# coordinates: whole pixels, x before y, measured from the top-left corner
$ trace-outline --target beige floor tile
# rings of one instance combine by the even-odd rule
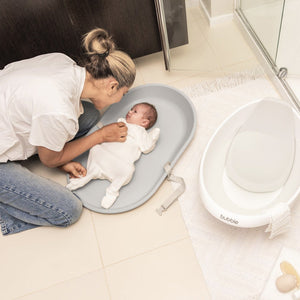
[[[223,77],[224,75],[224,70],[217,70],[219,71],[208,72],[204,74],[199,73],[197,75],[180,80],[169,83],[169,85],[181,90],[196,84],[201,84],[202,82],[215,80],[217,78]]]
[[[205,36],[207,41],[212,48],[215,54],[215,57],[219,64],[222,68],[248,60],[254,58],[255,56],[243,37],[236,24],[232,21],[225,21],[220,24],[210,27],[204,28],[203,32]]]
[[[203,74],[213,71],[220,70],[219,62],[215,59],[215,53],[202,32],[203,21],[200,19],[198,20],[192,17],[191,13],[187,13],[188,31],[188,44],[174,48],[170,50],[171,64],[171,70],[191,70],[196,71]],[[193,11],[198,10],[200,9],[193,9]]]
[[[207,300],[209,297],[205,284],[204,278],[196,260],[191,243],[188,238],[166,246],[111,266],[106,268],[109,288],[112,296],[112,300],[172,300]]]
[[[136,66],[136,77],[134,83],[132,87],[136,87],[141,85],[145,83],[145,82],[139,69],[137,65]]]
[[[0,275],[0,299],[10,299],[30,293],[95,270],[102,267],[101,260],[91,219],[91,215],[89,211],[85,210],[78,222],[71,226],[63,229],[46,227],[29,230],[22,233],[6,236],[0,236],[0,266],[1,270]]]
[[[212,81],[217,78],[221,78],[227,76],[233,75],[240,72],[243,77],[243,73],[255,76],[262,75],[260,76],[265,76],[263,70],[260,66],[257,60],[254,58],[249,60],[248,60],[232,65],[228,66],[224,68],[220,71],[208,72],[205,74],[200,74],[177,81],[169,83],[169,85],[179,89],[184,89],[191,86],[196,84],[200,84],[206,81]]]
[[[170,50],[170,54],[171,68],[172,72],[176,72],[183,71],[189,72],[191,76],[198,73],[205,74],[213,71],[220,70],[220,66],[215,58],[215,56],[207,42],[203,39],[202,41],[191,41],[188,45],[184,45]]]
[[[246,60],[242,62],[225,67],[221,69],[210,72],[206,72],[205,74],[200,73],[194,76],[188,77],[181,80],[176,81],[169,83],[169,85],[181,90],[196,84],[200,84],[206,81],[212,81],[217,78],[221,78],[227,76],[233,75],[236,73],[241,73],[241,76],[243,76],[243,73],[255,76],[265,76],[263,70],[259,64],[256,58],[251,58],[253,59]]]
[[[223,71],[224,76],[227,76],[233,73],[243,72],[247,71],[251,71],[252,70],[255,74],[255,72],[263,74],[264,73],[257,59],[255,57],[248,60],[245,60],[241,62],[227,66],[222,69]]]
[[[183,72],[181,71],[172,70],[172,72],[166,71],[165,68],[163,56],[162,52],[156,53],[141,57],[135,60],[137,67],[145,83],[160,83],[167,84],[173,81],[179,80],[187,77],[195,75],[197,72],[194,70],[187,70]]]
[[[172,192],[173,190],[169,182],[165,182],[153,197],[140,207],[132,211],[125,213],[113,215],[104,215],[93,213],[93,217],[98,238],[104,265],[106,266],[137,255],[162,246],[171,242],[184,238],[188,236],[181,214],[179,203],[175,202],[161,217],[155,211]]]
[[[106,300],[110,299],[107,287],[106,279],[103,270],[98,270],[70,280],[62,282],[56,285],[50,287],[46,289],[15,299],[16,300]]]
[[[203,22],[205,26],[209,26],[207,18],[204,11],[200,8],[199,3],[195,4],[197,5],[192,5],[186,6],[186,10],[187,20],[189,22],[196,22],[201,21]]]

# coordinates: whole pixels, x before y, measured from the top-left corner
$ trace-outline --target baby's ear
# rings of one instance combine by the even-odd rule
[[[150,121],[147,119],[143,119],[142,122],[142,126],[146,128],[149,126]]]

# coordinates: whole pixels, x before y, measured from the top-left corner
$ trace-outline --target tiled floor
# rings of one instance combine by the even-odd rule
[[[155,210],[172,191],[171,185],[166,181],[146,204],[130,212],[116,215],[105,215],[94,213],[85,209],[81,218],[76,224],[67,229],[47,228],[39,228],[11,236],[0,236],[0,299],[37,300],[80,300],[84,299],[123,300],[203,300],[210,299],[202,272],[194,253],[190,238],[181,215],[180,204],[177,202],[161,217],[156,214]],[[207,79],[218,77],[256,65],[257,61],[234,23],[229,20],[210,29],[200,8],[188,8],[188,24],[191,37],[191,45],[173,51],[173,69],[170,73],[164,70],[163,55],[159,53],[136,59],[137,69],[136,86],[146,83],[163,83],[179,88]],[[31,161],[28,165],[33,171],[59,182],[65,185],[65,176],[60,171],[46,169],[37,161]]]

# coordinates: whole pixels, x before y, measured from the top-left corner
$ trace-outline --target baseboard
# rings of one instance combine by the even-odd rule
[[[215,26],[225,21],[232,20],[234,16],[234,14],[232,13],[218,16],[214,17],[211,17],[205,6],[202,1],[203,0],[199,0],[199,2],[204,12],[208,22],[210,26]]]

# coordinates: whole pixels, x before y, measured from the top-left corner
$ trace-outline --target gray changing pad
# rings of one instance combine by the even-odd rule
[[[119,197],[110,209],[103,209],[100,204],[102,199],[109,184],[108,180],[93,180],[83,187],[72,192],[80,198],[86,208],[101,213],[111,214],[125,212],[133,209],[145,203],[156,191],[168,175],[164,168],[165,164],[169,162],[172,168],[180,156],[193,138],[196,126],[196,116],[194,108],[189,98],[180,91],[174,88],[165,85],[153,84],[147,84],[131,89],[123,98],[120,102],[112,105],[105,112],[101,119],[103,125],[116,122],[119,117],[124,117],[129,109],[136,103],[141,102],[148,102],[154,104],[158,112],[158,119],[154,127],[160,127],[160,137],[154,150],[148,154],[142,154],[140,159],[135,163],[136,169],[135,173],[130,183],[121,188]],[[86,167],[88,151],[74,160],[81,162]]]

